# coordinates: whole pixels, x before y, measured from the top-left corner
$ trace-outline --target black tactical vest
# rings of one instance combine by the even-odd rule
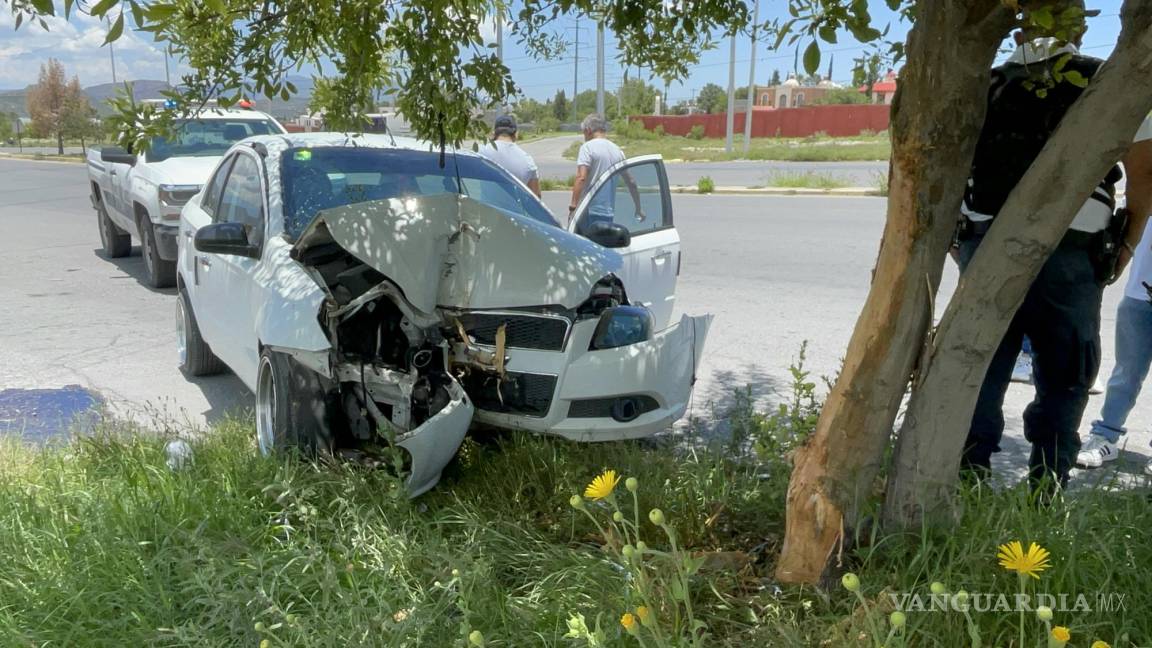
[[[1075,54],[1058,55],[1033,63],[1023,64],[1009,63],[993,69],[987,114],[977,146],[964,203],[970,211],[991,216],[997,215],[1014,187],[1019,183],[1067,112],[1084,90],[1066,79],[1055,81],[1055,73],[1077,72],[1085,79],[1090,79],[1104,62],[1099,59]],[[1123,177],[1119,166],[1114,166],[1092,197],[1114,208],[1115,184]],[[1059,70],[1053,69],[1063,60]]]

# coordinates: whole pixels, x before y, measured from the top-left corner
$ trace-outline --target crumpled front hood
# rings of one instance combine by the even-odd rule
[[[224,156],[210,156],[190,157],[173,157],[157,162],[148,162],[148,167],[157,173],[157,180],[164,184],[189,185],[197,185],[202,186],[208,182],[211,172]]]
[[[371,201],[321,211],[300,236],[294,248],[294,258],[304,258],[307,249],[333,242],[398,285],[412,304],[428,314],[436,307],[459,309],[493,309],[544,306],[576,307],[587,299],[596,282],[610,273],[618,273],[622,265],[622,256],[591,241],[527,217],[504,211],[463,195],[443,194],[416,198]]]

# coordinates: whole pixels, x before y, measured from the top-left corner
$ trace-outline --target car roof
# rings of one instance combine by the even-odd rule
[[[274,135],[258,135],[247,138],[244,143],[262,143],[271,151],[275,150],[279,152],[289,148],[315,148],[328,147],[369,148],[404,150],[419,152],[439,152],[439,147],[431,142],[410,137],[394,136],[385,134],[328,132],[312,132],[310,133],[290,133]],[[445,151],[471,156],[479,156],[470,150],[445,145]]]

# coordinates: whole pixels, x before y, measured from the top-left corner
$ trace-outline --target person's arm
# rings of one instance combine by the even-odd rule
[[[542,198],[540,186],[539,178],[534,176],[528,181],[527,186],[538,198]]]
[[[1130,213],[1129,220],[1120,252],[1114,277],[1119,278],[1130,261],[1143,235],[1152,207],[1152,139],[1145,139],[1135,143],[1122,160],[1127,174],[1126,197],[1126,206]]]
[[[632,175],[624,170],[621,174],[634,202],[636,219],[641,222],[645,220],[646,216],[642,209],[638,187]]]
[[[588,180],[588,166],[582,164],[577,166],[577,172],[575,178],[568,212],[570,218],[578,205],[579,201],[582,196],[583,189]]]

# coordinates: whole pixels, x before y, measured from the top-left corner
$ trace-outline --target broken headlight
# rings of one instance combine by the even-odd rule
[[[601,350],[621,347],[645,341],[651,338],[652,324],[652,317],[650,311],[646,308],[634,306],[617,306],[604,310],[601,314],[590,345],[590,350]]]

